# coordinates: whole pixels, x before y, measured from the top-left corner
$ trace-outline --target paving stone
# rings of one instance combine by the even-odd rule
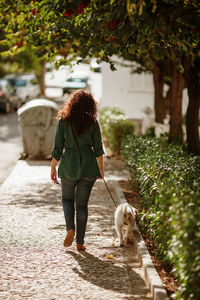
[[[67,249],[62,246],[66,233],[62,208],[60,187],[50,181],[50,162],[26,161],[19,161],[10,176],[4,183],[1,189],[0,244],[0,274],[1,278],[0,293],[0,299],[10,299],[14,300],[23,299],[39,300],[86,299],[104,300],[117,299],[134,299],[147,300],[152,298],[144,280],[142,270],[139,263],[134,246],[121,248],[114,229],[114,205],[102,181],[96,181],[89,203],[89,215],[85,243],[87,248],[87,252],[77,252],[74,244]],[[114,165],[113,170],[107,167],[107,180],[113,194],[116,194],[109,180],[122,180],[126,175],[126,170],[117,171],[120,166]],[[110,254],[114,255],[109,260]]]

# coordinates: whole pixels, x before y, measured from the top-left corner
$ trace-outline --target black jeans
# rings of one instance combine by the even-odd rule
[[[76,211],[76,244],[84,244],[84,239],[86,228],[88,216],[88,203],[91,191],[94,184],[97,178],[83,178],[83,179],[72,181],[64,179],[61,179],[62,185],[62,201],[67,231],[74,229],[75,231],[75,221],[74,219]]]

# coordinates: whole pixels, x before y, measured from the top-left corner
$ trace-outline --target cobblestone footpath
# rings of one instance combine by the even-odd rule
[[[89,216],[85,242],[87,248],[86,252],[76,252],[74,243],[70,248],[64,248],[62,244],[66,234],[64,219],[61,203],[61,196],[60,187],[50,181],[50,162],[28,161],[19,161],[11,174],[1,187],[0,216],[0,299],[35,299],[40,300],[67,299],[93,299],[97,300],[124,299],[152,299],[144,280],[134,247],[119,248],[114,227],[114,212],[115,208],[102,181],[97,181],[93,189],[89,204]],[[106,178],[113,194],[116,194],[110,180],[124,179],[127,174],[117,161],[106,160]]]

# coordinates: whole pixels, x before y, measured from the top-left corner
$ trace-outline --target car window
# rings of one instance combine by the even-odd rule
[[[83,82],[85,81],[81,78],[70,78],[66,81],[71,82]]]
[[[12,84],[12,86],[15,86],[15,79],[13,78],[8,78],[8,80],[7,78],[8,82]]]
[[[14,78],[14,85],[19,87],[23,87],[27,85],[27,80],[23,79],[16,78],[15,80]]]

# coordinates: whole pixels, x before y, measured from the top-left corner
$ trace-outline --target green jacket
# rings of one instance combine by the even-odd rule
[[[63,178],[70,180],[77,180],[82,178],[101,177],[96,157],[98,157],[104,154],[100,129],[98,122],[97,122],[88,129],[87,133],[74,137],[71,126],[67,125],[63,119],[60,119],[57,124],[54,142],[54,147],[52,153],[52,157],[54,157],[57,161],[61,160],[58,170],[58,177]]]

